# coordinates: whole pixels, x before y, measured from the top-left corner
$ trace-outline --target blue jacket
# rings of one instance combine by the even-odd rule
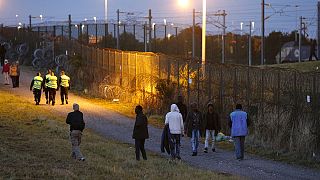
[[[236,109],[238,110],[236,110],[230,114],[230,119],[232,124],[231,127],[231,135],[232,137],[239,136],[246,136],[248,133],[248,117],[246,112]]]

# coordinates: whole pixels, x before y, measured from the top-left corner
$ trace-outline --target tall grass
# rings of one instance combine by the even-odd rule
[[[0,90],[0,179],[104,179],[195,179],[237,179],[238,177],[216,174],[212,172],[198,169],[189,166],[183,163],[170,163],[165,159],[153,153],[148,152],[148,161],[135,162],[134,149],[132,145],[124,144],[103,138],[89,130],[85,130],[81,147],[83,153],[87,158],[85,162],[81,162],[70,158],[70,151],[71,147],[69,142],[68,127],[64,122],[64,117],[56,115],[44,106],[36,106],[23,99],[23,97],[12,95],[7,92]]]

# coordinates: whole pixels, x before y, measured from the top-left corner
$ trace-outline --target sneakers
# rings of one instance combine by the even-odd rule
[[[66,99],[66,104],[68,104],[68,101]]]
[[[46,100],[46,104],[49,104],[48,100]]]
[[[79,161],[85,161],[85,158],[80,158]]]
[[[208,153],[208,148],[204,148],[204,153]]]
[[[197,156],[197,152],[193,152],[192,155],[193,156]]]
[[[181,157],[179,156],[175,157],[179,160],[181,160]]]
[[[215,148],[212,148],[212,152],[215,152],[216,151]]]

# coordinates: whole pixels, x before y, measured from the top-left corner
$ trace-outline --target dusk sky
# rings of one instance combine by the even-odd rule
[[[39,16],[41,13],[44,17],[44,21],[63,21],[67,20],[68,14],[72,14],[72,20],[78,21],[82,21],[86,18],[91,20],[95,15],[99,21],[104,19],[104,0],[0,0],[0,23],[7,25],[14,25],[20,22],[27,23],[29,13],[33,16]],[[178,4],[178,0],[108,0],[108,20],[115,20],[116,16],[116,10],[119,9],[124,12],[134,12],[131,18],[140,21],[146,21],[143,17],[147,16],[148,9],[152,9],[153,13],[153,21],[157,23],[163,23],[163,19],[167,19],[167,21],[186,27],[192,25],[192,7],[198,11],[202,11],[202,0],[190,0],[189,7],[183,8]],[[309,35],[313,37],[316,35],[317,15],[317,0],[266,0],[266,3],[271,4],[271,7],[266,6],[266,16],[272,15],[266,22],[266,31],[270,32],[274,30],[288,32],[294,30],[298,23],[298,18],[302,16],[306,17],[306,21]],[[255,21],[255,34],[260,35],[260,12],[261,14],[260,0],[207,0],[207,9],[208,13],[214,13],[218,10],[226,10],[227,14],[227,31],[231,32],[240,29],[240,22],[247,24],[251,21]],[[222,31],[211,25],[213,22],[208,22],[208,32],[214,33]],[[121,20],[129,19],[125,14],[121,14]],[[201,18],[199,14],[197,18],[197,23],[201,23]],[[211,21],[219,19],[216,17],[212,17]],[[34,19],[34,22],[39,22],[41,19]],[[244,26],[244,32],[247,27]]]

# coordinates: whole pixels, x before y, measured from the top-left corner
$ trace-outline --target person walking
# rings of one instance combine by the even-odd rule
[[[10,64],[9,64],[7,59],[5,60],[4,61],[4,66],[3,64],[2,74],[4,74],[4,83],[5,85],[9,85],[9,78]]]
[[[241,104],[237,104],[236,107],[235,111],[234,111],[230,114],[230,118],[229,125],[231,129],[231,135],[234,141],[235,151],[236,159],[239,160],[239,161],[244,159],[244,148],[245,138],[248,134],[248,127],[249,125],[248,116],[246,112],[242,110],[242,106]]]
[[[70,77],[66,76],[64,71],[61,71],[61,75],[58,82],[59,86],[58,87],[58,91],[60,87],[61,104],[64,105],[64,98],[67,105],[68,103],[68,91],[70,88]]]
[[[13,62],[10,66],[9,74],[12,80],[12,87],[14,88],[19,87],[18,83],[19,75],[20,71],[19,73],[19,68],[17,64],[17,62]]]
[[[208,153],[209,141],[210,136],[212,139],[212,143],[211,147],[213,152],[215,152],[215,138],[218,133],[221,129],[221,124],[219,115],[215,110],[214,105],[211,103],[209,103],[207,107],[208,107],[208,109],[204,116],[203,121],[203,132],[205,132],[205,143],[204,152],[207,153]]]
[[[202,115],[200,111],[198,110],[197,105],[196,103],[192,103],[191,106],[191,110],[188,114],[186,120],[187,137],[191,137],[192,153],[193,151],[192,156],[197,156],[197,152],[199,144],[200,133],[202,120]]]
[[[180,112],[183,118],[183,122],[187,121],[186,120],[187,115],[188,111],[187,112],[187,107],[184,103],[183,100],[183,96],[179,95],[178,97],[178,101],[176,105],[177,105]]]
[[[36,105],[39,105],[41,98],[41,90],[43,86],[42,87],[43,81],[43,77],[42,79],[41,74],[39,71],[33,79],[30,86],[30,91],[32,91],[33,89],[34,99],[36,103]]]
[[[72,151],[71,156],[74,160],[75,159],[82,161],[85,161],[85,159],[80,150],[81,139],[82,137],[82,133],[85,127],[85,123],[83,119],[83,113],[80,111],[79,106],[77,103],[74,103],[73,106],[73,112],[68,113],[66,120],[66,123],[70,125],[70,139],[72,147]]]
[[[49,104],[49,92],[50,88],[48,86],[49,79],[51,75],[52,72],[50,68],[49,70],[48,68],[47,73],[44,78],[45,79],[44,84],[43,91],[45,92],[46,104]]]
[[[184,129],[183,118],[180,112],[179,111],[178,107],[176,104],[172,104],[171,107],[171,111],[166,114],[165,121],[165,125],[169,125],[170,136],[170,140],[172,144],[170,152],[171,152],[171,156],[173,160],[176,158],[180,160],[181,159],[180,154],[180,142],[181,134],[184,134]]]
[[[309,61],[313,61],[312,60],[313,55],[316,59],[317,61],[318,59],[318,58],[316,54],[316,51],[317,43],[315,39],[312,40],[311,38],[312,43],[311,41],[310,53],[309,60]]]
[[[135,148],[136,160],[139,161],[140,161],[140,151],[144,160],[148,160],[147,159],[145,148],[144,146],[145,144],[145,139],[147,139],[149,138],[148,129],[148,124],[147,117],[143,114],[143,110],[142,106],[138,105],[135,109],[136,117],[135,125],[134,126],[132,138],[135,139]]]
[[[6,48],[5,48],[4,44],[0,44],[0,62],[2,67],[4,64],[6,52]]]
[[[56,92],[58,87],[57,82],[57,78],[54,74],[54,72],[51,72],[51,74],[47,80],[49,91],[49,105],[51,102],[53,107],[55,104],[55,100]]]

